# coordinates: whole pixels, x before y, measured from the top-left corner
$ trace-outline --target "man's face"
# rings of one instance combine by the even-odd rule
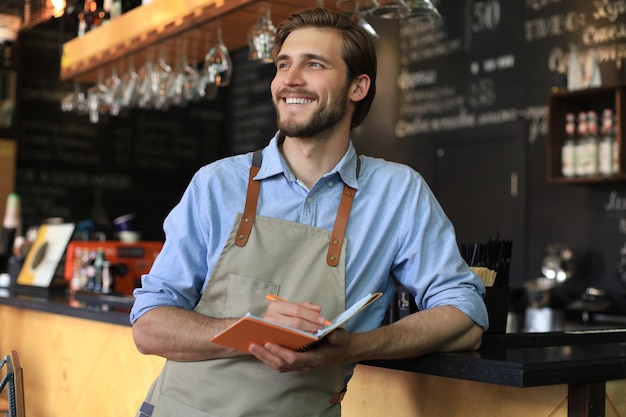
[[[270,86],[277,115],[278,127],[286,136],[304,138],[314,136],[333,127],[346,117],[351,117],[351,112],[347,111],[349,86],[346,79],[346,66],[340,54],[342,42],[340,35],[332,29],[302,28],[294,31],[287,37],[276,59],[277,73]]]

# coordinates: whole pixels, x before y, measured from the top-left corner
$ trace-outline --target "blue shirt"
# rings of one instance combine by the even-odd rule
[[[417,307],[421,310],[446,305],[456,306],[486,330],[488,323],[487,312],[482,298],[485,290],[481,282],[460,256],[453,227],[421,175],[408,166],[361,155],[360,174],[356,176],[357,155],[351,142],[347,152],[334,169],[322,177],[309,191],[294,175],[278,150],[278,133],[263,151],[263,164],[255,179],[262,180],[256,214],[332,230],[340,200],[344,182],[357,190],[347,226],[346,308],[368,293],[380,291],[383,296],[346,326],[349,332],[364,331],[379,327],[399,281],[415,295]],[[243,211],[252,152],[223,159],[202,167],[194,176],[180,201],[164,221],[165,243],[150,272],[142,277],[142,287],[134,290],[135,302],[130,314],[131,323],[156,306],[174,306],[192,310],[199,300],[233,225],[236,213]]]

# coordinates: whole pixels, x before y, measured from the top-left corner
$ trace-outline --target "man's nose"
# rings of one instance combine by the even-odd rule
[[[304,79],[303,78],[301,69],[295,66],[291,66],[289,70],[284,73],[284,77],[283,82],[286,85],[300,85],[304,83]]]

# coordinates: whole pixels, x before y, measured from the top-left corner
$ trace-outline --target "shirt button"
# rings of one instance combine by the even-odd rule
[[[312,197],[308,197],[307,199],[307,203],[310,204],[313,202],[313,198]]]
[[[329,181],[328,183],[328,187],[333,187],[334,184],[333,181]]]

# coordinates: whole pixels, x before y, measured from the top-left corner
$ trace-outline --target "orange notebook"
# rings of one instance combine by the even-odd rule
[[[328,334],[342,325],[348,320],[364,309],[383,294],[379,292],[369,294],[333,319],[329,325],[314,333],[310,333],[277,323],[266,320],[248,313],[236,322],[212,338],[211,342],[236,349],[247,353],[250,345],[254,343],[261,345],[270,342],[296,350],[304,351],[315,343],[321,340]]]

